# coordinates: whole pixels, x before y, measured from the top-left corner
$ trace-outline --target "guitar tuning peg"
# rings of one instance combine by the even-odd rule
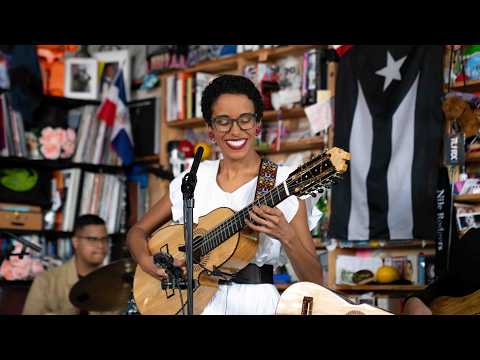
[[[317,194],[314,192],[313,191],[310,195],[314,198],[316,198]]]

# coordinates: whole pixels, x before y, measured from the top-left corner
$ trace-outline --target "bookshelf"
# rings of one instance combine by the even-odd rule
[[[208,129],[203,119],[199,117],[167,121],[167,77],[182,72],[189,73],[204,72],[214,74],[226,73],[237,74],[242,74],[245,66],[255,63],[273,62],[289,56],[302,56],[305,51],[315,48],[326,48],[326,45],[288,45],[279,47],[246,52],[220,59],[207,61],[185,69],[164,72],[158,76],[160,84],[156,92],[162,100],[161,113],[160,146],[159,165],[165,169],[170,168],[167,149],[167,143],[170,141],[184,139],[188,131],[204,132]],[[313,150],[320,150],[324,148],[326,142],[317,138],[312,138],[293,143],[284,142],[279,150],[268,148],[258,148],[259,153],[266,156],[299,152]],[[285,122],[297,121],[306,117],[305,110],[299,106],[289,109],[283,109],[279,111],[264,111],[263,123],[276,121],[280,119]],[[155,187],[155,198],[159,198],[165,194],[168,188],[168,182],[161,179]],[[329,65],[327,84],[329,89],[333,90],[335,73]]]
[[[167,75],[181,71],[194,73],[197,72],[204,72],[217,73],[231,71],[235,71],[242,67],[244,63],[248,61],[253,62],[258,62],[275,61],[290,55],[300,55],[305,51],[315,46],[319,47],[320,45],[289,45],[276,48],[262,49],[254,51],[249,51],[220,59],[210,60],[200,63],[192,67],[180,70],[170,71],[162,73],[161,76]]]

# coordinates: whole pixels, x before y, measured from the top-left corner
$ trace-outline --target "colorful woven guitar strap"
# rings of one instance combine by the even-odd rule
[[[278,167],[275,163],[267,159],[262,159],[259,171],[256,190],[255,199],[256,200],[267,193],[275,187],[276,178]]]

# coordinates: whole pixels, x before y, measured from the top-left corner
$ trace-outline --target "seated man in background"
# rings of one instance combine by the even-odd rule
[[[434,300],[442,296],[453,297],[462,297],[471,294],[480,289],[480,229],[470,228],[463,237],[459,238],[454,235],[452,242],[452,257],[450,270],[431,283],[425,290],[408,298],[405,304],[404,313],[411,315],[432,315],[431,305]],[[458,233],[456,232],[454,228],[454,234]]]
[[[38,315],[51,314],[72,315],[81,314],[80,310],[74,307],[69,300],[69,294],[72,287],[82,278],[102,266],[108,251],[108,235],[104,220],[95,215],[83,215],[76,220],[72,242],[74,250],[74,257],[61,266],[41,273],[36,276],[29,291],[23,311],[23,315]]]

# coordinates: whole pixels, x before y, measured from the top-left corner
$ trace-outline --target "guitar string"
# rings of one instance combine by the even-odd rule
[[[267,196],[272,196],[272,200],[273,198],[272,193],[277,192],[278,199],[282,198],[280,192],[282,183],[276,187],[248,206],[227,219],[221,224],[207,233],[205,237],[194,243],[193,250],[196,251],[202,248],[205,254],[212,250],[207,251],[207,246],[213,243],[215,244],[214,248],[220,244],[225,240],[217,237],[220,235],[224,235],[229,232],[229,227],[238,224],[238,220],[244,221],[246,217],[243,213],[247,210],[250,211],[252,207],[256,202],[258,206],[263,201],[268,203]],[[338,171],[334,171],[328,175],[328,170],[318,175],[326,177],[329,175],[334,175]],[[292,179],[287,179],[285,182],[288,187],[295,181]],[[319,165],[323,165],[328,158],[322,160]],[[328,179],[323,179],[320,183],[320,185],[324,185],[321,183]],[[239,231],[241,230],[237,230],[234,234]]]
[[[253,202],[252,204],[241,210],[226,220],[221,224],[207,233],[205,237],[198,241],[194,243],[193,249],[195,251],[203,247],[204,252],[207,253],[212,250],[206,251],[206,245],[210,245],[214,243],[215,247],[221,244],[224,240],[218,238],[218,235],[225,235],[225,230],[229,231],[230,223],[232,226],[232,230],[234,224],[239,220],[244,221],[246,217],[242,214],[247,210],[251,211],[251,206],[257,203],[258,206],[261,202],[261,201],[265,201],[268,196],[276,190],[278,196],[282,195],[278,192],[282,189],[281,184],[270,191],[259,199]],[[334,175],[336,171],[328,175],[328,170],[319,175],[326,177],[329,175]],[[286,179],[287,186],[292,184],[292,179]],[[320,183],[320,185],[324,185],[321,183],[328,179],[323,179]],[[325,161],[325,158],[321,163],[322,166]],[[220,240],[219,244],[216,243]],[[236,232],[241,230],[236,230]]]

